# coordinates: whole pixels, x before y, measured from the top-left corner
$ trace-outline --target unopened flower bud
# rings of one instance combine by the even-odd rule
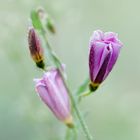
[[[49,31],[53,33],[55,33],[56,32],[53,21],[52,21],[48,16],[46,25]]]
[[[36,85],[36,90],[41,99],[49,108],[58,119],[63,122],[69,127],[73,127],[73,121],[71,113],[71,109],[70,100],[68,94],[68,92],[66,88],[60,73],[57,68],[52,68],[44,74],[44,76],[40,79],[35,79]]]
[[[44,61],[43,48],[42,48],[40,40],[34,28],[30,28],[29,30],[28,37],[29,48],[31,56],[36,64],[37,66],[38,67],[44,69],[45,66]]]
[[[91,82],[90,85],[90,89],[91,91],[95,91],[98,87],[106,78],[111,71],[114,65],[115,64],[119,54],[120,50],[123,45],[122,44],[118,38],[116,33],[110,32],[103,33],[102,31],[98,30],[94,32],[91,38],[89,46],[90,50],[89,55],[89,66],[90,78]]]
[[[37,9],[37,13],[39,17],[42,21],[43,22],[45,27],[52,33],[55,33],[56,31],[53,20],[52,19],[46,12],[42,7],[40,7]]]

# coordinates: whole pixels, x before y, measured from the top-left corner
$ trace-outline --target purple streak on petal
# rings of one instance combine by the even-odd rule
[[[67,107],[69,110],[70,112],[70,102],[67,92],[67,88],[66,90],[65,85],[61,77],[60,78],[60,74],[59,71],[58,71],[55,78],[56,84],[58,87],[62,87],[60,89],[61,95],[64,95],[62,96],[63,100],[67,106]]]
[[[104,52],[102,56],[103,58],[104,53],[105,55],[103,59],[103,62],[98,73],[94,82],[97,83],[101,83],[103,81],[104,75],[105,75],[108,64],[112,51],[111,47],[110,49],[109,46],[107,46],[104,50],[105,53]]]
[[[93,71],[94,67],[94,61],[95,57],[94,52],[94,47],[91,47],[89,55],[89,69],[90,77],[91,81],[93,81],[95,76],[94,75]]]
[[[95,42],[95,44],[93,44],[93,47],[91,47],[89,58],[90,75],[91,81],[94,81],[95,80],[98,73],[104,61],[104,60],[108,54],[110,52],[105,48],[109,45],[102,42]]]
[[[53,102],[51,97],[49,93],[47,88],[44,86],[39,85],[37,86],[36,87],[36,91],[37,91],[39,96],[43,102],[47,105],[58,118],[60,118],[60,115],[57,113],[55,105]]]
[[[101,60],[101,56],[103,52],[104,47],[103,49],[104,44],[100,45],[102,44],[99,45],[100,42],[96,44],[93,44],[90,50],[89,59],[90,75],[91,81],[94,81],[99,70],[100,66],[100,62],[99,61]]]
[[[58,75],[58,71],[54,70],[52,71],[45,76],[45,82],[49,92],[50,94],[51,99],[52,97],[52,104],[56,106],[52,109],[58,110],[56,111],[59,112],[60,118],[58,118],[62,120],[69,115],[69,111],[67,107],[67,106],[66,102],[67,103],[64,97],[67,96],[68,99],[68,97],[67,93],[63,93],[62,90],[64,89],[61,89],[66,87],[63,86],[62,88],[62,83],[59,84],[61,85],[57,85],[56,78],[57,75],[58,77],[57,73]],[[59,74],[59,78],[61,78],[60,76]]]
[[[117,60],[120,50],[122,46],[121,46],[118,44],[111,43],[113,44],[111,44],[112,48],[112,52],[107,68],[106,73],[103,79],[105,79],[111,71]]]

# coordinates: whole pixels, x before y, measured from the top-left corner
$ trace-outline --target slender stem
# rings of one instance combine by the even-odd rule
[[[66,135],[65,135],[65,140],[77,140],[77,131],[76,128],[74,128],[72,130],[69,128],[66,129]],[[73,133],[72,133],[73,132]],[[73,134],[73,135],[72,135]]]
[[[74,140],[77,140],[77,128],[75,128],[73,129],[74,133]]]
[[[42,34],[44,38],[49,52],[51,53],[52,59],[56,66],[57,66],[62,77],[65,85],[67,89],[69,95],[71,99],[73,107],[74,108],[80,123],[83,130],[84,134],[87,139],[88,140],[92,140],[92,137],[90,133],[89,134],[89,130],[85,122],[79,109],[76,103],[76,101],[73,95],[68,87],[67,83],[64,77],[62,70],[61,63],[52,50],[48,42],[46,34],[44,30],[42,28]]]
[[[70,129],[68,128],[66,128],[66,131],[65,140],[70,140]]]
[[[75,99],[74,100],[73,96],[71,96],[71,99],[73,103],[73,107],[74,107],[76,113],[80,123],[84,132],[84,134],[87,139],[88,140],[92,140],[92,137],[90,133],[89,134],[89,130],[84,120],[78,107],[76,104]]]
[[[85,92],[85,88],[86,90],[89,85],[89,80],[90,82],[89,78],[86,78],[83,83],[80,84],[80,85],[75,92],[75,95],[80,96],[81,94],[81,93]]]

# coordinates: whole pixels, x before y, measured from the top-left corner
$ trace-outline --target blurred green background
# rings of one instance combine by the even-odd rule
[[[56,51],[62,60],[67,66],[67,72],[71,88],[74,89],[88,76],[88,42],[93,30],[100,29],[104,31],[113,31],[118,33],[120,39],[124,45],[117,63],[112,72],[96,93],[85,99],[80,106],[81,109],[86,112],[86,120],[92,133],[97,140],[140,140],[140,52],[140,1],[138,0],[44,0],[40,1],[30,0],[1,0],[0,5],[0,80],[0,140],[61,140],[64,136],[65,126],[56,120],[56,119],[48,109],[39,99],[34,90],[33,78],[42,76],[42,72],[36,68],[29,54],[27,40],[27,31],[30,12],[33,8],[43,5],[44,7],[54,19],[57,31],[56,36],[50,36],[50,41]],[[81,140],[86,140],[81,133]]]

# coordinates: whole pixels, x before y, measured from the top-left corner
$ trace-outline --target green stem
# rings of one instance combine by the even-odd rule
[[[73,129],[74,133],[74,140],[77,140],[77,128],[75,128]]]
[[[74,128],[72,130],[69,128],[67,128],[66,131],[65,140],[77,140],[77,130],[78,129]],[[72,134],[72,132],[73,132],[73,133]]]
[[[65,140],[70,140],[70,129],[68,128],[66,128],[66,131]]]
[[[46,43],[47,48],[52,57],[52,59],[54,63],[57,67],[58,68],[60,73],[62,77],[67,90],[69,95],[70,96],[73,107],[74,108],[80,123],[83,130],[84,134],[87,139],[88,140],[92,140],[92,137],[90,133],[89,134],[89,130],[84,120],[78,107],[76,103],[75,99],[73,95],[68,87],[67,83],[65,79],[62,71],[63,71],[61,66],[61,62],[59,60],[56,56],[54,52],[52,50],[49,44],[47,38],[46,33],[42,28],[42,34],[44,39]]]
[[[92,140],[92,137],[86,124],[79,109],[75,102],[75,100],[71,95],[71,99],[73,103],[73,106],[77,115],[78,118],[82,128],[85,136],[87,139],[88,140]]]
[[[86,78],[83,83],[80,84],[80,85],[75,92],[75,95],[80,96],[81,94],[81,93],[85,92],[85,88],[86,90],[89,85],[89,83],[90,79],[88,78]]]

